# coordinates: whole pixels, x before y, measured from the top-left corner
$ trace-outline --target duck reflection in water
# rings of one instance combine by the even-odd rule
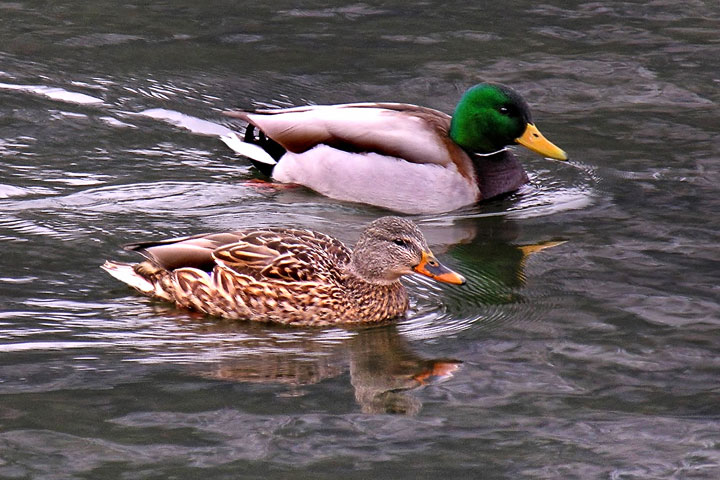
[[[421,411],[422,401],[410,391],[450,378],[460,367],[461,361],[448,358],[427,358],[415,352],[393,324],[349,330],[307,331],[301,334],[284,328],[224,321],[202,322],[204,333],[222,333],[229,336],[231,332],[242,332],[250,339],[242,344],[245,352],[221,361],[211,368],[201,370],[200,375],[224,381],[287,385],[289,389],[283,395],[302,395],[306,393],[303,387],[341,376],[348,370],[356,401],[364,413],[393,413],[413,415]]]
[[[461,362],[453,359],[425,359],[413,352],[403,338],[398,334],[394,326],[388,328],[367,330],[353,339],[350,345],[350,375],[356,398],[364,413],[393,413],[414,414],[420,411],[421,403],[418,398],[407,393],[410,390],[435,382],[450,378],[460,367]]]
[[[566,243],[566,239],[551,238],[526,242],[520,240],[527,236],[520,223],[504,215],[494,215],[480,218],[455,218],[449,226],[444,219],[440,219],[437,224],[430,222],[420,224],[430,244],[434,245],[434,250],[455,259],[455,263],[462,266],[467,282],[463,292],[456,292],[451,289],[444,289],[443,301],[451,308],[459,310],[461,315],[471,315],[470,309],[482,310],[483,306],[523,302],[523,289],[526,283],[526,268],[528,260],[532,255]]]

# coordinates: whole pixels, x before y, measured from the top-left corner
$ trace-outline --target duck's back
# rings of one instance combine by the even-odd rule
[[[239,235],[234,242],[213,250],[213,256],[216,263],[235,272],[249,276],[259,281],[318,282],[335,283],[339,280],[341,272],[350,260],[350,251],[343,243],[327,235],[307,230],[285,229],[269,229],[244,232],[235,232]]]
[[[288,151],[295,153],[302,153],[321,144],[351,152],[371,152],[405,160],[412,163],[446,165],[454,161],[453,156],[463,157],[464,152],[450,141],[447,133],[450,126],[450,116],[437,110],[416,105],[396,103],[356,103],[352,104],[311,106],[249,112],[232,112],[228,114],[242,119],[257,127]]]
[[[337,240],[324,234],[307,230],[272,228],[198,235],[156,242],[146,242],[127,245],[125,249],[137,251],[163,269],[171,271],[181,268],[195,268],[209,273],[218,265],[259,280],[273,279],[291,281],[302,281],[319,280],[334,274],[350,260],[350,252],[346,246]]]
[[[165,241],[130,245],[130,249],[138,251],[150,260],[135,266],[134,272],[153,284],[154,296],[172,301],[183,307],[218,316],[259,321],[312,326],[330,325],[335,323],[376,322],[399,315],[407,309],[407,294],[400,283],[388,286],[371,285],[353,275],[347,267],[351,253],[345,245],[331,237],[314,231],[289,229],[256,229],[252,230],[197,236]]]
[[[352,273],[348,267],[351,251],[336,239],[321,233],[305,230],[282,229],[254,231],[246,234],[233,243],[215,250],[213,254],[218,265],[213,273],[215,284],[226,290],[233,290],[235,297],[250,308],[249,317],[256,320],[319,326],[337,323],[369,323],[382,321],[402,314],[408,307],[407,293],[399,281],[389,285],[370,284]]]

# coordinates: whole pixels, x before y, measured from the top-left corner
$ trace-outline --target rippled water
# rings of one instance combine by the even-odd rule
[[[0,2],[0,416],[0,478],[376,478],[720,478],[720,290],[720,172],[719,8],[715,1],[551,2],[460,2],[304,3],[162,2]],[[405,101],[451,111],[463,89],[483,79],[512,85],[528,99],[542,133],[570,153],[570,163],[549,162],[519,150],[533,182],[513,196],[440,216],[416,216],[438,257],[469,277],[465,287],[439,286],[418,278],[408,281],[413,303],[407,317],[392,325],[368,329],[298,330],[208,319],[136,295],[98,269],[105,258],[133,259],[119,248],[125,242],[258,225],[290,225],[319,229],[352,244],[365,224],[385,211],[329,200],[302,189],[269,190],[254,183],[257,173],[216,138],[235,125],[220,114],[223,108],[375,100]]]

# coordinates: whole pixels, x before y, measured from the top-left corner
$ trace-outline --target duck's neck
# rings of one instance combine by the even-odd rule
[[[482,200],[486,200],[501,195],[513,192],[517,190],[529,181],[528,177],[522,165],[512,152],[508,150],[504,150],[492,155],[486,156],[473,155],[473,160],[478,186],[481,192]]]
[[[389,283],[372,283],[362,278],[350,270],[347,270],[344,283],[349,298],[356,304],[359,315],[355,321],[363,323],[370,322],[378,322],[400,316],[405,313],[409,305],[408,295],[406,290],[399,280]]]

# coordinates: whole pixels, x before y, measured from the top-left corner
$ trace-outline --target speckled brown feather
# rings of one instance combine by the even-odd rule
[[[218,263],[234,271],[251,276],[257,279],[274,279],[290,281],[309,281],[321,279],[337,274],[337,266],[347,264],[350,259],[350,252],[341,242],[321,233],[304,230],[283,229],[254,231],[240,237],[232,244],[218,248],[213,252],[213,256]],[[312,265],[311,270],[307,265]]]
[[[371,284],[349,271],[351,251],[340,242],[324,234],[305,230],[283,229],[265,229],[196,236],[166,241],[132,244],[128,249],[140,251],[148,260],[132,266],[134,273],[153,285],[155,291],[143,293],[173,302],[182,307],[221,317],[308,326],[322,326],[340,323],[373,323],[402,315],[408,307],[407,293],[399,281],[386,285]],[[185,266],[175,267],[180,261],[173,256],[174,252],[183,259],[206,266],[208,254],[215,264],[212,269]],[[187,251],[194,252],[189,258]]]

